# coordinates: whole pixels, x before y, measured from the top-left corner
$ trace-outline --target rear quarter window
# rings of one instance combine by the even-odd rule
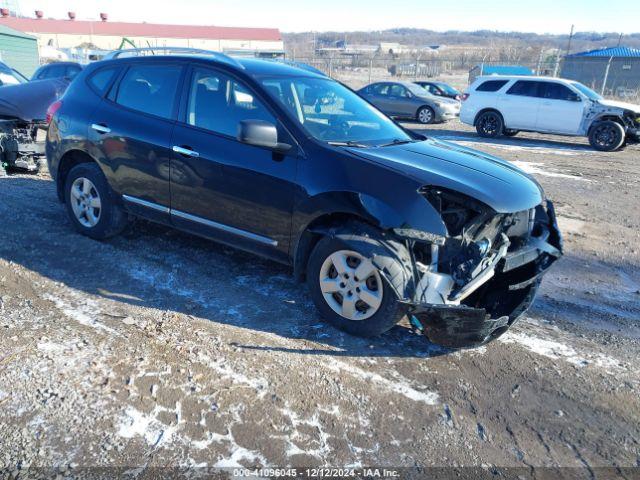
[[[502,87],[508,83],[508,80],[488,80],[480,84],[476,89],[476,91],[485,92],[496,92],[502,88]]]
[[[119,69],[119,67],[114,66],[100,69],[90,75],[87,81],[92,89],[97,93],[102,96],[105,92],[115,75]]]

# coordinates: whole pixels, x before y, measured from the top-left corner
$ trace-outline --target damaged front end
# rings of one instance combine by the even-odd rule
[[[6,120],[0,119],[0,169],[15,169],[30,172],[37,172],[45,158],[44,143],[46,135],[46,122],[27,122],[19,120]]]
[[[428,187],[420,191],[441,215],[449,234],[446,238],[420,237],[419,232],[396,228],[395,233],[404,239],[413,258],[414,278],[413,298],[407,299],[413,323],[434,343],[450,347],[466,347],[480,345],[498,337],[508,329],[532,304],[542,276],[562,254],[562,241],[552,203],[547,201],[529,210],[506,214],[498,213],[473,199],[445,189]]]
[[[47,79],[9,86],[0,88],[0,176],[7,169],[14,169],[31,172],[37,172],[45,158],[44,148],[45,144],[47,124],[46,119],[48,107],[62,96],[69,83],[69,79]]]

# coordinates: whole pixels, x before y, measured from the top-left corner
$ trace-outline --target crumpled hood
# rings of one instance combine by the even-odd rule
[[[632,111],[640,115],[640,105],[633,104],[629,103],[604,99],[597,102],[597,103],[604,106],[609,107],[618,108]]]
[[[462,147],[453,143],[432,139],[428,139],[424,141],[393,146],[368,148],[349,148],[350,152],[358,156],[372,161],[412,177],[424,185],[432,185],[446,188],[463,193],[484,203],[500,213],[518,212],[532,208],[542,202],[544,198],[543,190],[534,178],[507,161],[469,148]]]

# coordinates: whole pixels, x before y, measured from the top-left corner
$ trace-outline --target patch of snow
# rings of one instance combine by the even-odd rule
[[[334,371],[343,371],[349,373],[358,378],[367,382],[372,382],[392,392],[397,393],[411,400],[424,403],[428,405],[437,405],[439,396],[436,392],[416,390],[404,381],[396,381],[390,380],[376,373],[363,370],[355,366],[338,361],[334,361],[331,363],[327,363],[326,367]]]
[[[65,293],[65,297],[73,296],[75,301],[71,302],[62,297],[50,294],[45,294],[43,298],[53,302],[59,310],[60,310],[68,317],[83,325],[108,332],[113,335],[120,336],[118,332],[97,321],[96,318],[101,312],[98,303],[91,299],[77,294]]]
[[[587,179],[574,175],[565,174],[557,172],[548,171],[543,169],[544,163],[538,162],[528,162],[515,160],[510,162],[512,163],[526,172],[531,174],[535,174],[543,176],[552,177],[565,178],[574,180],[587,182],[591,182],[591,180]]]
[[[507,141],[504,140],[494,141],[477,138],[479,137],[447,135],[439,135],[435,132],[429,134],[437,139],[449,141],[460,144],[465,147],[476,148],[479,144],[502,150],[543,154],[548,155],[575,156],[592,155],[596,153],[585,146],[578,145],[573,146],[568,144],[565,146],[549,143],[547,146],[542,143],[534,143],[523,140],[517,140]]]
[[[526,333],[509,331],[498,339],[504,343],[511,344],[515,343],[523,346],[530,351],[539,355],[554,359],[561,359],[582,368],[592,365],[605,369],[610,373],[609,370],[614,369],[625,369],[617,360],[612,357],[595,352],[585,353],[580,353],[570,346],[566,344],[553,340],[539,337]]]

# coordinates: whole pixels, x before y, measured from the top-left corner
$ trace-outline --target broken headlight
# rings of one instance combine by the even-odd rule
[[[430,186],[424,186],[419,191],[431,204],[439,213],[447,229],[449,236],[454,237],[461,235],[465,227],[471,223],[478,217],[486,212],[487,208],[477,201],[465,195],[445,188]]]

